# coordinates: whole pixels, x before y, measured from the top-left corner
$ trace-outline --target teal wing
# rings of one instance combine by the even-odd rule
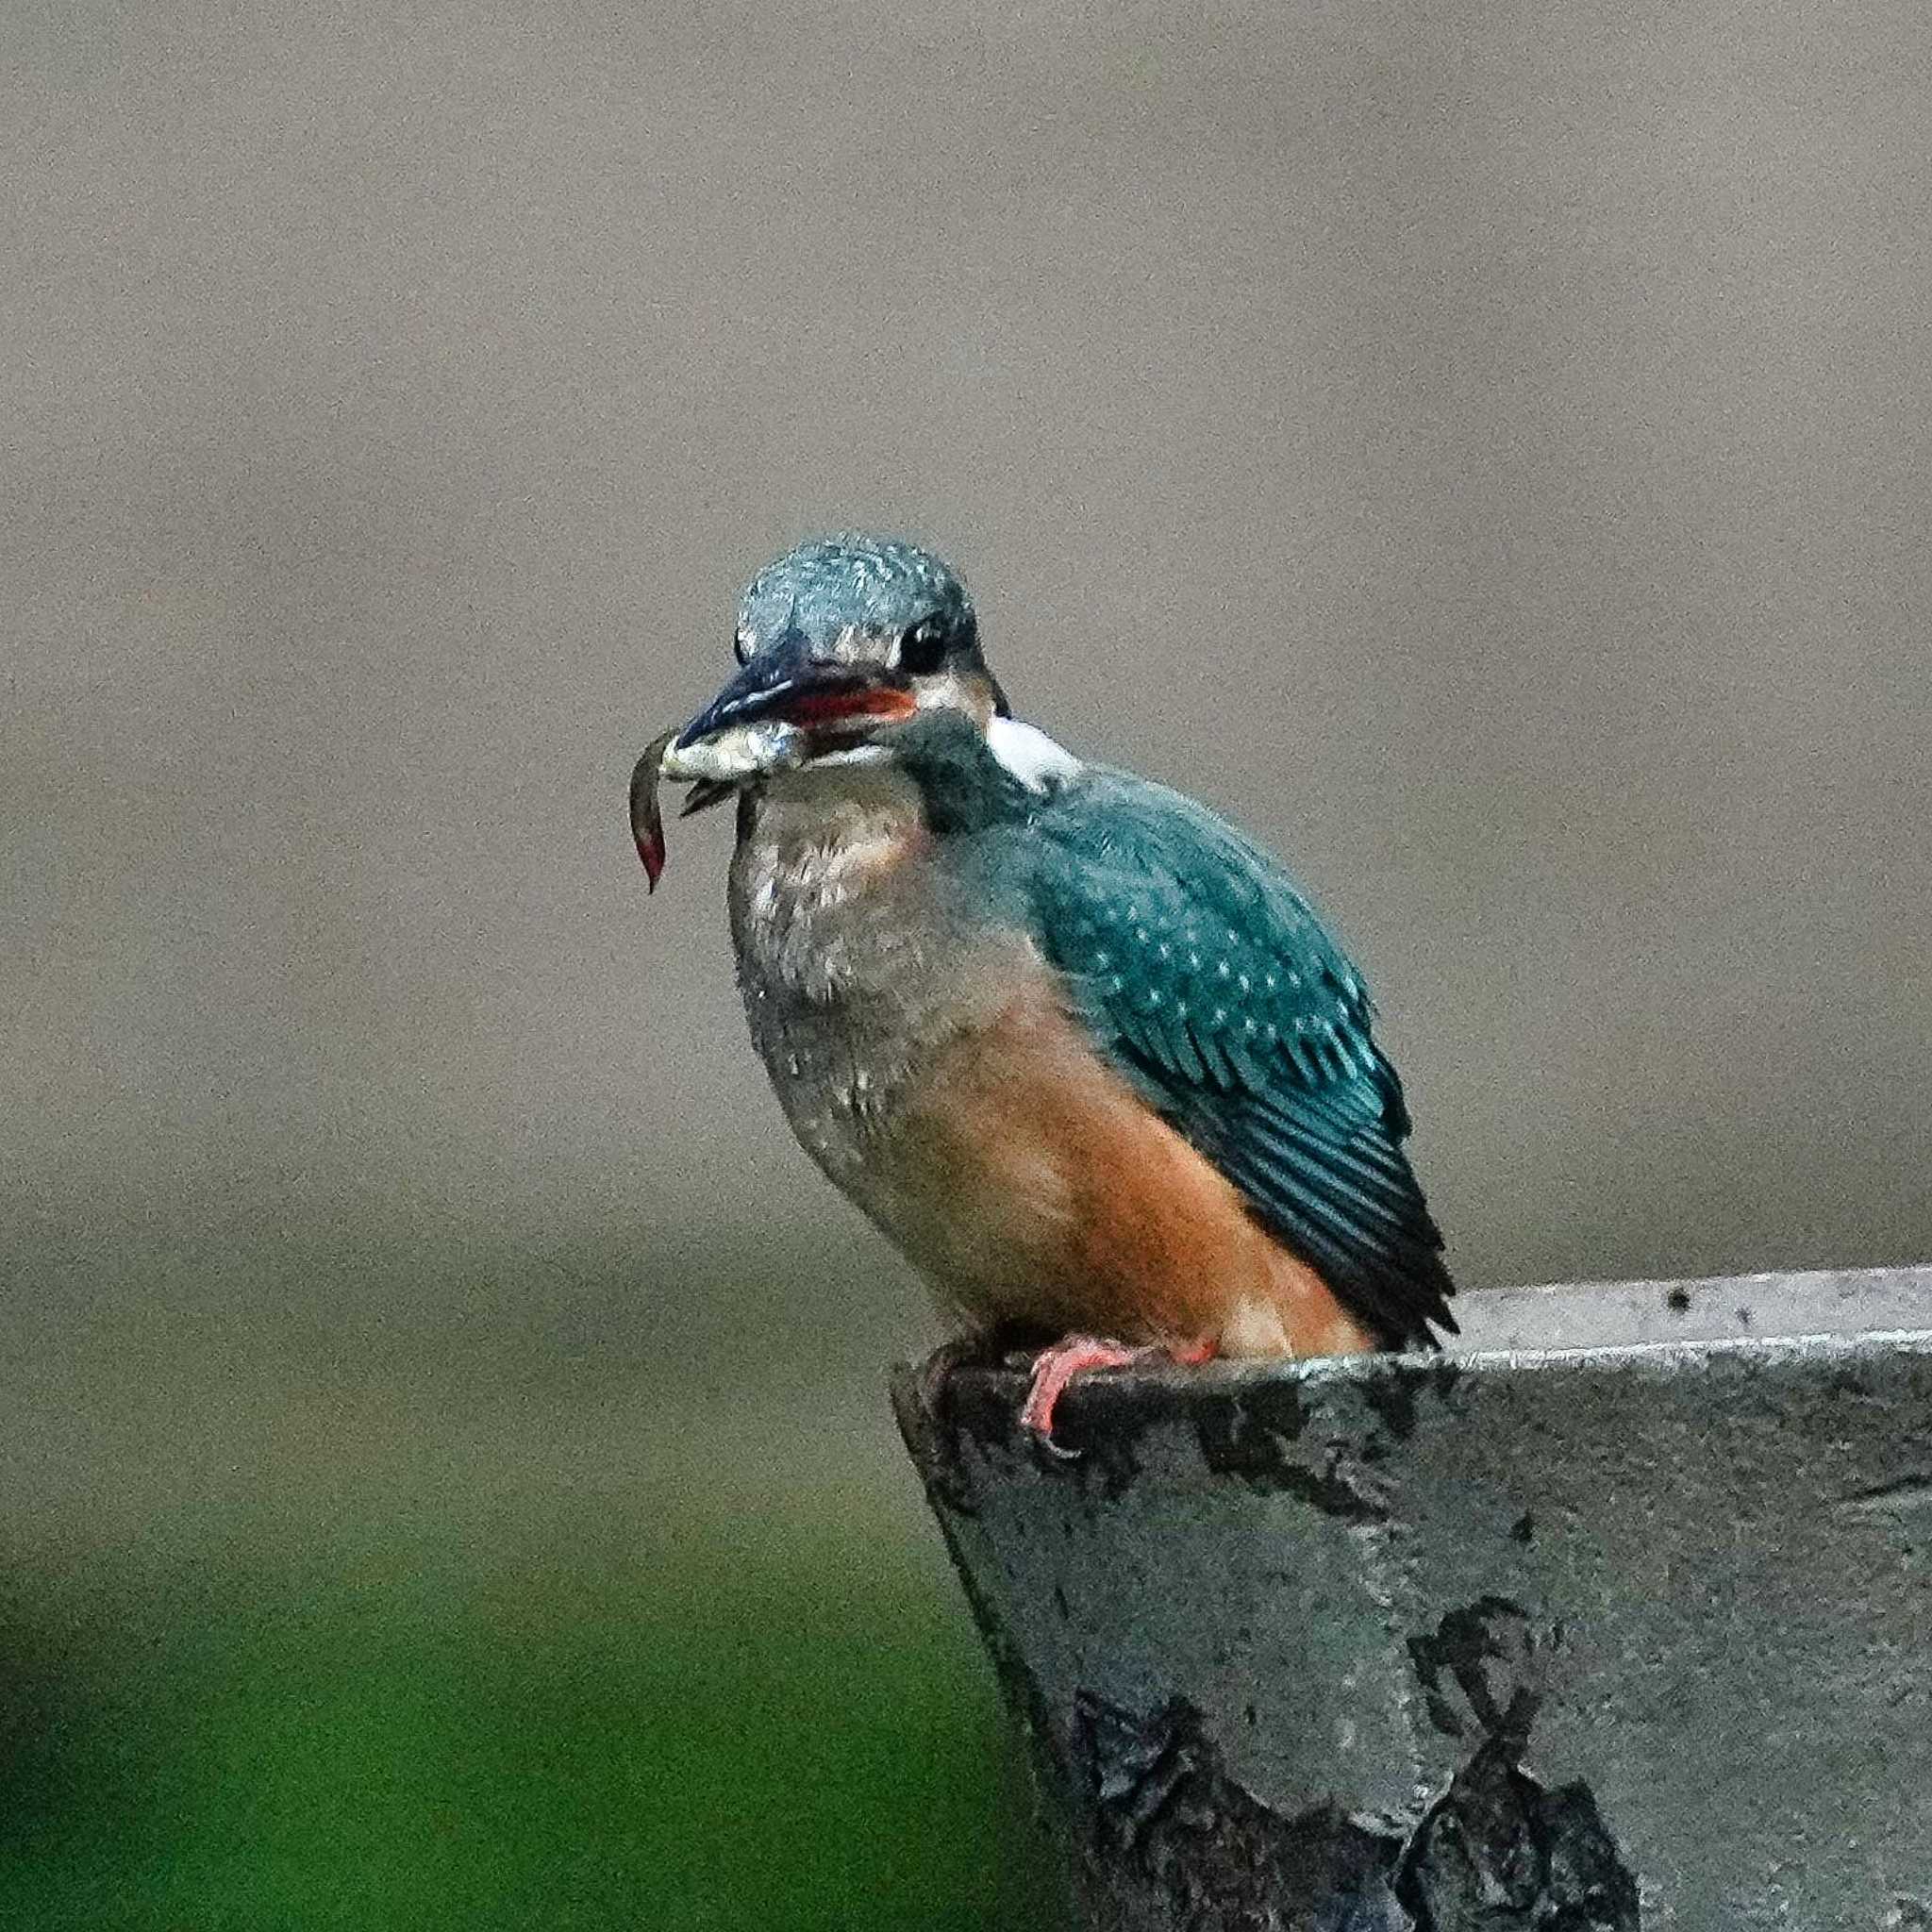
[[[1372,1037],[1373,1003],[1354,968],[1281,868],[1216,816],[1178,794],[1126,774],[1089,770],[1032,817],[1028,907],[1046,957],[1063,973],[1101,1050],[1163,1116],[1227,1176],[1263,1224],[1317,1269],[1354,1315],[1389,1345],[1432,1345],[1431,1326],[1455,1331],[1441,1238],[1402,1145],[1410,1125],[1398,1077]]]

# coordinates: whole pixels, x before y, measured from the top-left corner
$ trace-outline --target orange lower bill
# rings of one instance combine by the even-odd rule
[[[808,692],[783,708],[786,721],[805,728],[818,728],[855,722],[897,720],[912,716],[919,707],[911,693],[891,686],[870,686],[858,689]]]

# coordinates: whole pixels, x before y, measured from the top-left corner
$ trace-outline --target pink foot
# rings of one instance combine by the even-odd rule
[[[1029,1390],[1019,1415],[1020,1424],[1055,1456],[1071,1460],[1078,1452],[1061,1447],[1053,1439],[1053,1418],[1059,1398],[1075,1376],[1101,1370],[1129,1366],[1161,1356],[1180,1365],[1193,1366],[1211,1358],[1217,1346],[1211,1338],[1189,1344],[1133,1346],[1103,1338],[1074,1334],[1041,1352],[1034,1361]]]

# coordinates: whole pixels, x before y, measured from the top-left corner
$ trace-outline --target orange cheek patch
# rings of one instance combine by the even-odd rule
[[[863,689],[807,693],[784,709],[787,721],[804,727],[823,726],[859,721],[898,720],[913,716],[918,705],[911,693],[890,687],[868,687]]]

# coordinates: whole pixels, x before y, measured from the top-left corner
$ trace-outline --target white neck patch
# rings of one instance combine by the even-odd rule
[[[1031,791],[1041,793],[1078,775],[1084,768],[1080,759],[1041,730],[1017,720],[995,716],[987,726],[988,746],[1005,769]]]

